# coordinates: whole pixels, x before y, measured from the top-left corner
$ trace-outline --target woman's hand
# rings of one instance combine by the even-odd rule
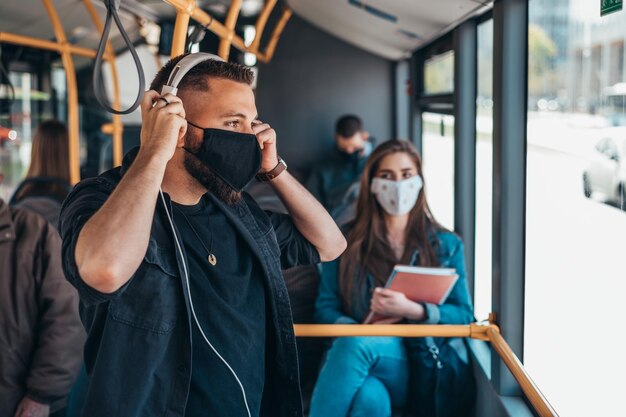
[[[370,308],[375,313],[381,316],[400,319],[403,318],[419,321],[425,319],[425,314],[424,307],[420,304],[409,300],[403,293],[396,291],[379,287],[374,290]],[[383,324],[382,321],[378,321],[377,324]]]

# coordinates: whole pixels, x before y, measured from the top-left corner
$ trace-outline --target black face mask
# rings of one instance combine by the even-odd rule
[[[202,146],[198,152],[192,152],[186,148],[182,148],[194,155],[206,166],[234,190],[240,192],[255,176],[260,170],[262,158],[261,150],[255,135],[235,132],[226,130],[210,128],[203,129],[190,123],[193,126],[203,130],[204,134]]]
[[[359,149],[351,153],[348,153],[344,151],[337,149],[337,153],[338,151],[340,155],[346,162],[353,163],[355,163],[360,159],[362,151],[362,149]]]

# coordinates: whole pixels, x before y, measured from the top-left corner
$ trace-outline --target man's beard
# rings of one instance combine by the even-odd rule
[[[229,205],[232,205],[239,202],[242,198],[241,192],[238,192],[234,190],[193,154],[187,151],[184,155],[184,165],[189,174],[193,177],[212,194],[225,203]]]

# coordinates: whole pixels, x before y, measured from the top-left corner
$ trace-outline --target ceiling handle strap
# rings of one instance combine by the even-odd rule
[[[97,51],[92,78],[93,90],[98,103],[110,113],[120,115],[132,113],[140,104],[145,88],[145,78],[143,68],[134,46],[128,36],[119,17],[118,12],[120,6],[121,0],[104,0],[107,9],[107,13],[102,35]],[[102,79],[102,67],[104,54],[110,31],[112,21],[115,21],[119,31],[133,58],[139,79],[139,86],[137,95],[134,103],[127,110],[119,110],[112,108],[107,98],[104,83]]]

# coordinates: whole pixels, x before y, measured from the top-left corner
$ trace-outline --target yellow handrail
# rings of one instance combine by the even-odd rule
[[[540,417],[558,417],[557,413],[530,377],[519,360],[501,335],[498,326],[491,324],[484,325],[476,323],[468,325],[401,325],[397,324],[385,325],[368,325],[340,324],[330,325],[308,324],[294,324],[294,330],[296,337],[332,337],[355,336],[384,336],[407,337],[441,337],[445,338],[460,337],[468,337],[481,340],[489,341],[494,349],[511,372],[526,396]]]
[[[278,1],[276,0],[266,0],[264,7],[261,12],[257,20],[255,27],[255,37],[250,46],[250,49],[257,51],[259,50],[260,44],[265,27],[273,9]]]
[[[185,52],[185,45],[190,17],[190,14],[179,12],[177,12],[175,23],[171,52],[171,56],[172,58],[181,54]]]
[[[232,42],[233,38],[235,34],[235,28],[242,4],[243,0],[232,0],[231,7],[230,5],[229,11],[225,20],[225,26],[228,31],[228,36],[221,38],[218,50],[218,55],[226,61],[228,61]]]
[[[271,38],[266,48],[265,54],[260,57],[261,62],[267,63],[272,59],[275,52],[278,41],[287,23],[292,16],[292,12],[289,8],[285,8],[275,28]]]
[[[497,326],[490,326],[486,333],[490,341],[492,346],[506,365],[518,382],[522,390],[540,416],[556,416],[558,415],[547,399],[539,389],[525,369],[520,361],[508,345],[502,336]]]
[[[60,53],[65,70],[68,96],[68,122],[69,146],[70,180],[72,184],[76,184],[80,179],[80,165],[79,152],[80,148],[79,139],[78,93],[76,76],[73,58],[69,48],[63,47]],[[69,44],[59,18],[56,10],[50,0],[42,0],[51,22],[57,42],[62,46]]]
[[[91,49],[77,46],[67,43],[64,44],[52,41],[35,38],[6,32],[0,32],[0,43],[8,43],[40,49],[55,51],[61,53],[64,51],[68,51],[73,55],[91,58],[95,58],[96,54],[96,51]],[[105,59],[110,59],[110,55],[105,53]]]
[[[42,0],[54,32],[57,41],[53,41],[0,31],[0,43],[8,43],[40,49],[54,51],[60,54],[65,72],[68,96],[68,117],[70,182],[74,184],[80,180],[79,139],[78,94],[76,77],[73,56],[80,56],[90,58],[96,58],[96,51],[91,49],[77,46],[69,43],[55,7],[50,0]],[[122,140],[123,126],[120,116],[113,115],[113,122],[108,130],[113,135],[113,160],[115,165],[121,164],[122,156]],[[119,108],[120,103],[119,80],[115,65],[115,55],[109,42],[103,57],[111,66],[113,82],[113,108]],[[82,0],[98,31],[102,32],[102,24],[90,0]]]
[[[408,337],[422,337],[426,336],[439,337],[470,337],[471,333],[470,326],[464,325],[438,325],[440,326],[399,324],[393,325],[365,325],[343,324],[333,324],[329,325],[321,324],[294,324],[294,330],[297,337],[317,337],[321,336],[328,337],[353,336],[385,336]]]
[[[254,54],[260,62],[268,63],[273,56],[277,43],[286,24],[292,15],[292,11],[288,7],[284,9],[264,53],[259,50],[261,37],[273,6],[274,0],[268,0],[257,21],[257,32],[251,46],[247,47],[241,37],[236,34],[234,28],[241,4],[241,0],[236,0],[232,3],[224,25],[212,16],[196,6],[196,0],[162,0],[166,3],[176,8],[177,13],[171,52],[171,57],[177,56],[185,52],[185,43],[190,17],[198,23],[215,34],[220,38],[219,54],[223,59],[228,59],[228,54],[231,44],[241,51]]]

